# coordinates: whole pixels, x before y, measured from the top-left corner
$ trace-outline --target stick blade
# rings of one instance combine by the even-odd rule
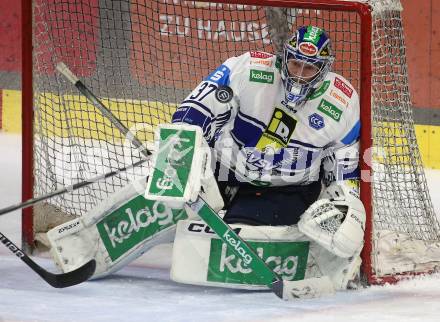
[[[64,288],[76,285],[88,280],[94,273],[96,268],[96,260],[91,260],[80,267],[72,271],[66,273],[56,274],[51,273],[46,271],[39,267],[34,267],[34,270],[50,285],[55,288]]]
[[[312,278],[296,281],[290,281],[280,280],[273,283],[271,287],[272,291],[279,297],[285,300],[304,299],[308,299],[331,295],[335,295],[335,289],[332,282],[328,276],[321,276],[323,277]]]

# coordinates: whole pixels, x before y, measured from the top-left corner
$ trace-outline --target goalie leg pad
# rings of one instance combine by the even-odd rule
[[[335,290],[343,290],[347,288],[347,284],[358,274],[361,261],[359,255],[360,249],[356,256],[348,258],[341,258],[330,252],[300,232],[296,226],[252,226],[238,224],[230,226],[252,246],[271,268],[285,280],[298,281],[298,285],[311,286],[313,281],[305,281],[299,284],[303,279],[307,280],[324,277],[326,282],[330,279]],[[183,220],[178,223],[174,242],[171,272],[171,279],[177,282],[198,285],[258,290],[267,288],[257,283],[250,269],[228,249],[208,226],[203,222],[195,220]]]
[[[188,218],[181,202],[172,204],[159,201],[146,200],[143,195],[145,188],[145,178],[141,181],[132,183],[126,187],[115,193],[85,215],[56,227],[46,233],[51,246],[51,255],[64,272],[70,271],[80,266],[91,259],[95,259],[97,266],[93,278],[103,277],[121,268],[135,259],[157,244],[172,241],[175,231],[176,224],[179,220]]]
[[[259,280],[246,265],[227,247],[203,221],[185,220],[178,223],[174,242],[171,272],[171,279],[177,282],[190,284],[247,289],[268,289],[263,285],[259,284]],[[304,235],[298,231],[297,226],[252,226],[235,224],[230,227],[247,241],[274,271],[284,279],[289,281],[300,280],[319,274],[319,270],[315,267],[313,259],[309,255],[310,243]]]

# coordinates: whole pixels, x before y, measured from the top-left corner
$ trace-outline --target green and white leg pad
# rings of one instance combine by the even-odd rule
[[[321,291],[324,283],[328,284],[329,294],[332,288],[336,290],[346,289],[347,284],[354,273],[348,276],[347,269],[355,270],[359,268],[359,263],[353,259],[340,258],[329,252],[300,232],[296,226],[250,226],[249,225],[230,225],[257,253],[283,280],[292,281],[297,281],[299,294],[302,286],[312,289],[314,283],[318,283]],[[252,270],[243,263],[228,247],[204,222],[196,220],[183,220],[178,223],[174,242],[171,273],[171,279],[177,282],[190,284],[247,289],[263,290],[268,288],[259,282]],[[303,298],[301,294],[296,295]]]
[[[50,230],[47,234],[51,247],[51,255],[64,272],[70,271],[80,266],[91,259],[95,259],[97,264],[96,270],[93,278],[103,277],[119,269],[140,256],[149,249],[158,244],[172,241],[175,233],[176,223],[180,220],[189,218],[183,207],[183,203],[175,203],[151,200],[145,199],[144,195],[146,178],[142,180],[131,184],[112,195],[84,216],[65,223]]]

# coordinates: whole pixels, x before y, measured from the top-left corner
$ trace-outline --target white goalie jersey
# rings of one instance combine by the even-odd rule
[[[360,127],[358,94],[353,87],[344,77],[331,72],[299,108],[289,105],[285,100],[285,94],[280,72],[281,61],[274,55],[265,52],[251,51],[240,56],[230,58],[202,81],[184,100],[173,115],[173,122],[181,122],[200,126],[208,143],[214,148],[217,160],[221,166],[216,170],[217,180],[222,181],[244,181],[262,185],[276,185],[305,184],[319,180],[322,164],[325,178],[329,181],[342,180],[358,178],[358,140]]]

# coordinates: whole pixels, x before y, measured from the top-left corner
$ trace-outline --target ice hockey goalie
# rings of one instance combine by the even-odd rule
[[[191,193],[202,194],[210,206],[224,215],[223,219],[233,227],[257,252],[276,273],[289,280],[298,280],[328,275],[336,289],[345,289],[358,274],[361,261],[359,256],[363,243],[365,211],[359,197],[358,141],[360,128],[358,95],[349,81],[342,76],[330,71],[334,60],[329,34],[316,26],[305,26],[298,29],[284,44],[282,56],[255,50],[229,59],[202,80],[179,106],[173,116],[174,126],[195,127],[201,129],[197,148],[207,152],[199,153],[200,159],[209,157],[210,163],[190,174],[200,177],[200,185],[195,184]],[[95,277],[102,277],[122,267],[158,243],[174,241],[171,274],[173,280],[184,283],[227,287],[260,288],[250,269],[232,254],[211,229],[186,208],[183,202],[146,200],[144,196],[145,180],[133,183],[115,194],[85,216],[57,227],[48,233],[53,258],[66,271],[73,269],[91,258],[96,258],[98,265]]]

